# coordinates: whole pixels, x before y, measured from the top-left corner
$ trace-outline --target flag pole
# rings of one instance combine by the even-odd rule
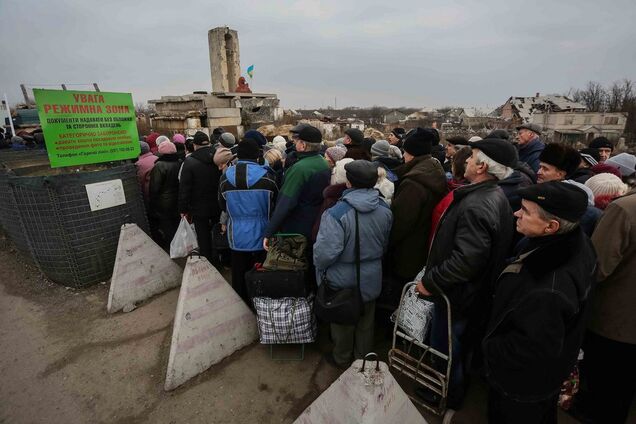
[[[11,129],[12,133],[12,136],[15,137],[16,135],[15,130],[12,119],[10,107],[8,102],[6,93],[4,93],[4,101],[8,116]]]

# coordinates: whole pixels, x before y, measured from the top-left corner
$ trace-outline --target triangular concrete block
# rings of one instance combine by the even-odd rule
[[[133,310],[135,303],[149,298],[179,285],[181,281],[182,269],[170,259],[169,255],[160,247],[143,231],[135,224],[124,224],[121,228],[116,257],[110,287],[107,309],[110,314],[126,308]]]
[[[238,350],[250,344],[258,339],[258,330],[255,316],[220,273],[203,257],[189,257],[185,268],[176,311],[165,385],[165,390],[172,390]]]
[[[382,424],[427,423],[389,371],[388,367],[384,362],[379,362],[379,372],[375,371],[376,361],[367,361],[365,367],[366,373],[360,372],[363,361],[357,360],[295,420],[295,424],[313,424],[317,423],[346,424],[354,423],[363,424]]]

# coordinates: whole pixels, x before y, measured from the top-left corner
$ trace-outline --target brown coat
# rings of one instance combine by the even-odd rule
[[[588,328],[601,336],[624,343],[636,344],[636,314],[633,309],[636,302],[636,188],[627,194],[613,201],[605,210],[592,236],[592,240],[598,256],[597,283],[595,291],[592,296],[590,320]]]

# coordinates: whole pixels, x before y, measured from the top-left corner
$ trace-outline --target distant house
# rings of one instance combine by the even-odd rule
[[[383,116],[383,123],[388,124],[392,124],[397,123],[406,119],[407,115],[404,113],[398,110],[392,110]]]
[[[535,97],[510,97],[501,108],[501,117],[506,120],[511,121],[516,125],[531,122],[533,113],[581,112],[586,112],[586,106],[573,101],[566,96],[554,95],[540,96],[538,92]]]
[[[594,112],[559,112],[555,113],[534,113],[530,122],[542,125],[547,137],[551,136],[553,141],[557,142],[576,143],[578,142],[586,144],[594,138],[600,136],[604,136],[612,140],[617,140],[624,132],[627,121],[627,114],[619,112],[612,113]]]
[[[364,131],[365,127],[365,125],[364,121],[360,120],[351,120],[349,123],[350,128],[355,128],[361,130],[359,131]]]

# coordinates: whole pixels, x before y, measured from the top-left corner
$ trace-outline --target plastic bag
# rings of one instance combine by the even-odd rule
[[[179,225],[170,245],[170,256],[172,259],[184,257],[190,254],[194,249],[198,249],[198,244],[195,232],[193,226],[189,223],[185,217],[182,217]]]
[[[400,317],[396,316],[398,312],[397,310],[391,315],[391,321],[398,319],[398,325],[406,334],[423,343],[432,319],[434,307],[433,303],[418,296],[414,284],[406,292],[401,302]]]

